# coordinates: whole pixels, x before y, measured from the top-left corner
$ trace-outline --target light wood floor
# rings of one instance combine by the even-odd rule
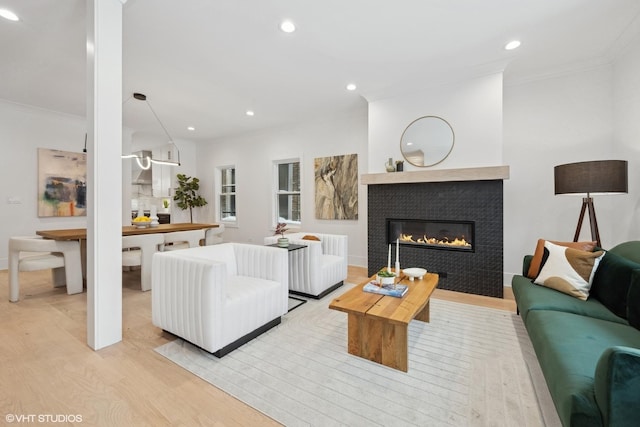
[[[86,345],[86,293],[68,296],[64,288],[52,289],[48,271],[21,273],[21,300],[17,303],[8,303],[8,273],[3,269],[0,273],[0,390],[0,411],[1,415],[79,415],[83,421],[75,425],[92,426],[154,426],[173,425],[196,426],[277,426],[276,422],[155,353],[153,349],[173,339],[170,335],[151,325],[151,293],[139,291],[139,272],[123,273],[123,341],[96,352]],[[511,293],[505,293],[505,300],[437,290],[433,297],[506,310],[515,311],[515,304]],[[366,268],[350,267],[347,281],[353,283],[366,280]],[[59,421],[55,425],[70,425]]]

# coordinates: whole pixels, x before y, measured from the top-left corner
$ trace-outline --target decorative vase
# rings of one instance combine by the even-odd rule
[[[289,246],[289,242],[288,238],[278,238],[278,239],[277,243],[278,247],[287,247]]]
[[[393,159],[391,158],[389,158],[387,163],[385,165],[386,171],[389,172],[395,172],[395,167],[393,163]]]
[[[403,161],[396,161],[396,172],[402,172],[403,170]]]
[[[157,227],[159,224],[159,219],[157,215],[157,207],[155,206],[151,206],[150,211],[150,216],[151,222],[150,227]]]

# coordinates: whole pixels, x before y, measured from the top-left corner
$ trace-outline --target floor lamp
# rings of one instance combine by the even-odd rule
[[[555,194],[587,194],[583,199],[581,211],[573,241],[577,243],[582,226],[584,215],[588,210],[591,230],[591,237],[600,248],[601,242],[595,212],[592,194],[628,193],[627,161],[617,160],[604,160],[602,161],[591,161],[566,164],[554,166]]]

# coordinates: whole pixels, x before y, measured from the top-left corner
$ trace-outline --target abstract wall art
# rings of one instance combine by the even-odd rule
[[[318,158],[314,158],[315,188],[315,218],[320,219],[358,220],[358,169],[357,154],[335,156]]]
[[[42,148],[38,148],[38,217],[53,217],[86,216],[86,154]]]

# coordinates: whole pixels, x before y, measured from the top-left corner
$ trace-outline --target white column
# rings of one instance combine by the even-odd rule
[[[88,184],[87,195],[88,204],[87,273],[87,341],[89,346],[97,350],[122,340],[122,274],[121,270],[122,184],[122,162],[121,158],[122,136],[122,16],[123,0],[87,0],[87,84]]]

